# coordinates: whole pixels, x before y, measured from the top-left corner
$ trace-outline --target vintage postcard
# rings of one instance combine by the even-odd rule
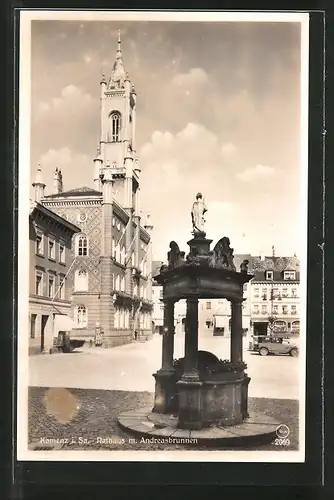
[[[19,132],[19,238],[17,460],[303,462],[305,457],[306,289],[308,141],[308,14],[277,13],[62,11],[24,11],[20,13]]]

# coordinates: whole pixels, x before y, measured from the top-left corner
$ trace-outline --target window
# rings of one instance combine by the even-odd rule
[[[87,256],[88,254],[88,240],[86,236],[82,235],[77,238],[77,242],[76,255],[79,256]]]
[[[85,306],[81,305],[77,307],[76,316],[76,323],[78,328],[83,328],[87,326],[87,310]]]
[[[34,339],[35,338],[36,328],[36,322],[37,314],[31,314],[30,325],[30,338]]]
[[[284,314],[288,314],[288,307],[284,305],[282,308],[283,315]]]
[[[35,283],[35,294],[40,296],[43,295],[43,274],[40,272],[36,272]]]
[[[160,294],[159,295],[162,300],[163,297],[163,290],[160,290]]]
[[[275,298],[279,297],[279,289],[277,288],[273,288],[272,292],[273,296],[273,298]]]
[[[295,280],[295,271],[284,271],[284,280]]]
[[[118,244],[117,244],[115,253],[115,257],[117,262],[120,262],[120,248]]]
[[[147,274],[147,264],[148,263],[144,262],[143,267],[143,275],[146,276]]]
[[[121,279],[121,291],[125,292],[125,278],[124,275]]]
[[[254,305],[254,308],[253,313],[255,314],[259,314],[259,305]]]
[[[59,246],[59,259],[60,263],[65,263],[65,248],[64,244],[60,243]]]
[[[291,308],[291,314],[296,315],[297,313],[297,307],[296,305],[292,305]]]
[[[75,282],[74,287],[75,291],[87,291],[88,289],[88,274],[86,270],[77,270],[75,274]]]
[[[120,277],[118,274],[116,277],[115,283],[115,287],[116,291],[120,291]]]
[[[160,310],[162,310],[163,312],[164,308],[164,305],[162,305],[164,304],[160,305]]]
[[[266,280],[273,280],[273,271],[266,271]]]
[[[131,257],[131,262],[133,268],[135,265],[135,255],[133,251]]]
[[[120,141],[120,137],[121,119],[120,114],[116,112],[113,112],[110,116],[111,137],[110,137],[112,142],[118,142]]]
[[[115,224],[115,217],[113,217],[112,220],[112,225],[114,228]]]
[[[282,291],[282,296],[286,298],[287,296],[288,298],[288,290],[287,288],[283,288]]]
[[[48,282],[48,297],[53,298],[55,294],[55,276],[49,275]]]
[[[65,276],[63,275],[59,275],[59,288],[60,286],[59,293],[59,297],[61,300],[65,300]]]
[[[44,255],[44,240],[43,235],[42,233],[38,233],[36,236],[36,254],[40,255]]]
[[[121,229],[121,225],[119,221],[117,223],[117,230],[120,230]]]
[[[259,290],[260,292],[259,288],[254,288],[254,298],[259,298]]]
[[[137,296],[138,294],[138,286],[135,282],[134,287],[134,296]]]
[[[141,286],[140,289],[140,297],[143,298],[144,289],[142,284]]]
[[[292,297],[297,297],[297,289],[296,288],[292,288],[291,293],[292,293]]]
[[[121,258],[121,262],[124,266],[126,263],[126,251],[125,246],[122,247]]]
[[[144,244],[142,242],[141,244],[141,248],[143,251],[144,247]]]
[[[273,312],[274,314],[278,314],[278,305],[273,305]]]
[[[112,256],[114,259],[116,255],[115,244],[115,239],[116,238],[112,237]]]
[[[115,328],[119,328],[120,318],[120,313],[119,308],[115,308],[114,321],[114,326]]]
[[[55,258],[55,242],[54,240],[49,238],[48,245],[48,258],[54,260]]]
[[[206,302],[206,309],[209,310],[211,309],[211,302]]]
[[[261,308],[261,313],[263,314],[267,314],[267,305],[262,305]]]

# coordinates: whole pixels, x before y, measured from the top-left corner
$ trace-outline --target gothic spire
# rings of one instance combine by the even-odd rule
[[[124,68],[123,57],[121,46],[121,42],[120,29],[118,35],[116,58],[114,63],[109,84],[109,88],[124,88],[124,81],[126,80],[127,76]]]

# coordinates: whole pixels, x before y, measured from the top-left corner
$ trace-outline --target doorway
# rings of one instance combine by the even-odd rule
[[[257,322],[255,323],[254,324],[254,335],[261,335],[265,336],[267,335],[267,331],[268,323],[266,322]]]
[[[49,317],[48,315],[42,315],[41,320],[41,352],[45,351],[44,350],[45,344],[45,327]]]

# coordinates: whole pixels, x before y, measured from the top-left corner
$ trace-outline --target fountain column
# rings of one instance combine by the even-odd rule
[[[163,327],[162,350],[162,366],[154,376],[156,381],[155,392],[155,398],[153,411],[160,413],[171,413],[175,408],[175,384],[174,375],[175,371],[173,367],[174,341],[175,328],[174,327],[174,301],[170,300],[164,300],[164,318]]]
[[[189,298],[187,301],[187,307],[185,331],[185,347],[184,370],[181,380],[177,382],[178,390],[178,425],[180,428],[194,430],[202,428],[200,389],[203,384],[200,380],[198,369],[198,298]]]
[[[243,344],[242,321],[242,307],[243,299],[236,299],[231,301],[231,345],[230,358],[232,363],[238,362],[242,362],[243,358]]]

